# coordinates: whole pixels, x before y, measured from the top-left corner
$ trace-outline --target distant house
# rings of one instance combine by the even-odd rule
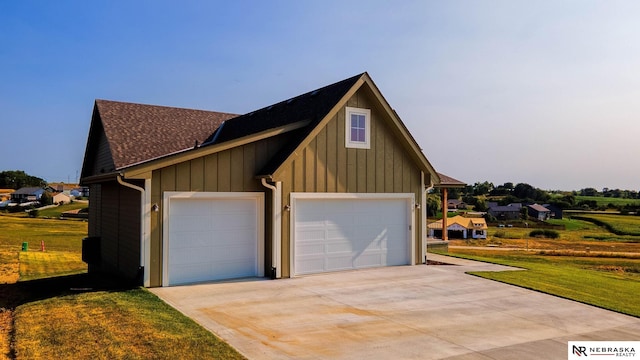
[[[75,197],[88,197],[89,195],[89,187],[83,186],[81,187],[77,187],[73,189],[70,191],[70,195],[71,195]]]
[[[23,203],[28,202],[39,201],[42,195],[45,191],[45,189],[37,187],[24,187],[26,188],[21,188],[17,190],[11,194],[11,201],[15,203]]]
[[[447,219],[447,229],[449,238],[457,238],[466,239],[470,238],[477,239],[487,239],[487,231],[488,227],[484,218],[467,218],[459,215]],[[442,220],[438,220],[438,221],[428,224],[428,233],[429,237],[442,237]]]
[[[465,209],[467,208],[467,204],[464,202],[460,200],[456,199],[451,199],[447,201],[449,211],[454,211],[460,209]]]
[[[549,219],[551,214],[551,211],[545,207],[541,205],[537,204],[527,205],[528,210],[528,214],[529,216],[534,218],[539,221],[544,221]]]
[[[0,202],[10,200],[11,198],[11,193],[12,193],[16,190],[12,189],[0,189]]]
[[[488,213],[494,217],[499,220],[516,220],[520,219],[520,213],[522,208],[522,204],[518,203],[512,203],[505,206],[501,206],[494,202],[488,202]]]
[[[61,192],[62,193],[55,194],[53,197],[53,202],[54,204],[65,203],[65,204],[69,203],[72,199],[72,197],[71,196]]]
[[[543,204],[544,207],[550,210],[550,218],[557,219],[562,219],[563,217],[563,209],[560,208],[556,206],[549,204]]]
[[[55,183],[54,183],[49,183],[48,186],[52,188],[52,192],[59,193],[64,193],[68,195],[71,194],[71,191],[77,188],[78,188],[78,184]]]

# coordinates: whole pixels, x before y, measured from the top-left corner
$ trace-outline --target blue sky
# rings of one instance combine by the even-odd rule
[[[93,104],[95,98],[239,113],[245,113],[368,70],[390,105],[394,107],[437,170],[466,182],[490,181],[497,185],[507,182],[524,182],[543,189],[577,190],[586,187],[640,190],[640,169],[635,158],[640,152],[640,1],[487,1],[59,1],[8,1],[0,1],[0,170],[21,170],[49,181],[74,181],[81,169]]]

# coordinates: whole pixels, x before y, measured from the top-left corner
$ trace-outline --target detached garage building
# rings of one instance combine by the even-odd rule
[[[244,115],[96,100],[84,160],[81,183],[90,187],[89,237],[84,241],[83,256],[92,271],[116,273],[151,287],[245,277],[265,276],[276,278],[343,270],[423,263],[426,233],[426,189],[440,182],[438,176],[403,123],[384,98],[367,73],[364,73]]]

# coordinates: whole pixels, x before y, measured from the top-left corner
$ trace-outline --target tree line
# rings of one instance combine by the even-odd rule
[[[562,209],[598,210],[615,209],[623,212],[640,212],[640,206],[632,203],[621,205],[611,204],[605,205],[592,199],[579,199],[578,196],[603,197],[629,199],[640,199],[640,194],[634,190],[604,189],[600,192],[594,188],[587,188],[575,191],[553,191],[543,190],[526,183],[517,183],[507,182],[497,186],[489,181],[475,183],[462,188],[454,188],[448,189],[448,198],[461,200],[476,211],[488,211],[488,202],[496,202],[500,205],[507,205],[511,203],[537,204],[549,204]],[[428,208],[429,216],[433,216],[437,210],[442,208],[439,189],[434,189],[428,198]]]
[[[44,188],[47,184],[45,180],[41,178],[29,175],[23,171],[19,170],[12,171],[4,171],[0,172],[0,188],[5,189],[12,189],[16,190],[25,187],[40,187]]]

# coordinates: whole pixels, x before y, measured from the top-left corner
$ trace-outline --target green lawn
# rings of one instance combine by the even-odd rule
[[[16,339],[15,352],[17,359],[208,359],[245,359],[240,354],[206,330],[160,300],[144,288],[118,291],[100,291],[58,296],[28,303],[18,307],[15,313],[15,335]]]
[[[533,255],[522,252],[516,253],[506,253],[487,250],[456,249],[450,250],[449,255],[522,268],[528,271],[484,272],[473,272],[472,274],[478,276],[570,299],[622,313],[640,317],[640,302],[636,301],[637,295],[640,291],[640,259],[630,259],[562,256],[551,256]]]
[[[82,244],[82,239],[87,236],[87,223],[83,221],[30,218],[25,216],[18,216],[0,215],[0,248],[8,250],[20,250],[23,242],[27,242],[30,250],[39,250],[42,241],[44,241],[46,249],[56,251],[68,251],[80,253]]]
[[[640,199],[634,199],[618,198],[599,196],[583,196],[579,195],[575,197],[576,203],[582,201],[596,201],[598,206],[607,206],[608,204],[612,204],[616,206],[635,205],[640,205]]]
[[[0,358],[17,359],[244,359],[237,351],[205,329],[169,306],[143,288],[123,288],[111,279],[93,277],[86,273],[86,264],[81,261],[81,241],[87,234],[87,221],[30,218],[23,214],[0,214]],[[23,242],[28,242],[28,251],[21,251]],[[45,251],[41,251],[41,242],[45,243]]]
[[[627,235],[640,236],[640,216],[609,214],[582,214],[574,216],[575,219],[585,219],[593,222],[596,224],[601,224],[611,231],[619,235]]]
[[[71,203],[58,206],[41,210],[38,211],[38,217],[59,218],[62,213],[67,211],[74,210],[82,209],[88,207],[88,203],[75,201]]]

